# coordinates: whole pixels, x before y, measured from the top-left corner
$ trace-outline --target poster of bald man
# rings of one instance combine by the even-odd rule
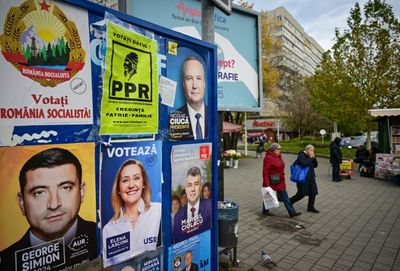
[[[169,50],[167,54],[167,63],[169,67],[175,67],[167,69],[167,76],[171,81],[175,82],[175,92],[172,108],[168,107],[168,118],[169,140],[198,140],[208,138],[208,116],[209,118],[208,95],[209,83],[207,80],[207,62],[203,59],[207,59],[200,49],[197,50],[178,44],[174,47],[168,46]],[[166,105],[164,97],[162,103]],[[168,41],[169,45],[173,42]]]
[[[175,271],[198,271],[196,270],[206,271],[211,270],[210,243],[210,231],[206,231],[188,239],[173,245],[169,247],[168,252],[168,270]]]
[[[76,144],[64,144],[10,147],[0,148],[0,163],[7,166],[0,167],[0,177],[2,188],[0,192],[0,216],[4,218],[0,224],[0,270],[56,270],[74,268],[80,264],[95,259],[98,254],[97,246],[96,203],[95,178],[95,143],[78,143]]]

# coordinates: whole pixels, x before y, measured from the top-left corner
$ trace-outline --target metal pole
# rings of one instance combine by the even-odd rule
[[[214,32],[214,7],[211,2],[212,1],[206,0],[201,0],[202,14],[202,40],[209,42],[214,43],[215,39]]]
[[[280,121],[278,118],[277,123],[277,142],[281,141],[280,140]]]
[[[127,11],[126,4],[126,0],[118,0],[118,10],[121,12],[126,13]]]
[[[201,0],[202,22],[202,40],[212,43],[216,42],[215,41],[214,28],[214,5],[208,0]],[[218,200],[223,202],[224,198],[224,175],[223,150],[224,146],[223,145],[223,123],[224,115],[222,111],[218,111],[218,158],[219,162],[218,169]]]
[[[337,132],[337,123],[335,120],[333,124],[334,128],[333,126],[334,130],[334,135],[332,139],[331,137],[331,141],[333,141],[334,138],[338,137]]]
[[[245,156],[249,155],[248,154],[248,150],[247,135],[247,114],[248,113],[244,112],[244,117],[245,123],[244,127],[245,133],[244,142],[245,140]]]

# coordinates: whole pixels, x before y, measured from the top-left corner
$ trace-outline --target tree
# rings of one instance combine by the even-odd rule
[[[261,13],[261,45],[262,69],[263,91],[263,96],[274,99],[279,96],[278,91],[278,85],[280,74],[273,64],[273,56],[278,48],[280,48],[280,44],[272,37],[271,32],[273,26],[267,24],[267,13],[263,11]],[[224,134],[224,145],[225,149],[236,149],[238,141],[240,138],[240,133],[234,133],[230,134]],[[242,124],[244,120],[244,112],[224,112],[224,120],[227,121],[238,124]],[[248,2],[240,0],[239,3],[242,7],[247,8],[252,8],[254,4],[249,4]]]
[[[253,9],[254,3],[250,3],[244,0],[239,0],[238,3],[239,6],[250,9]]]
[[[273,100],[280,96],[278,85],[280,78],[280,71],[276,68],[275,57],[282,48],[282,44],[275,39],[271,34],[275,27],[272,23],[268,23],[267,12],[263,11],[261,13],[261,35],[262,43],[261,41],[262,55],[262,69],[263,91],[264,97],[269,98]]]
[[[278,100],[280,106],[286,115],[284,121],[287,127],[298,132],[299,137],[302,137],[306,135],[313,135],[317,129],[323,128],[327,123],[326,119],[317,112],[312,106],[310,96],[310,90],[312,82],[300,76],[298,72],[293,72],[290,74],[286,73],[282,75],[281,82],[284,90]]]
[[[395,107],[400,106],[400,24],[394,15],[391,7],[382,0],[369,0],[364,6],[363,15],[358,2],[350,12],[350,16],[347,21],[348,28],[342,32],[335,30],[335,43],[331,50],[324,55],[320,66],[313,78],[312,100],[317,109],[331,121],[337,121],[339,127],[350,132],[354,132],[365,128],[369,131],[371,123],[371,117],[367,114],[367,110],[372,108]]]

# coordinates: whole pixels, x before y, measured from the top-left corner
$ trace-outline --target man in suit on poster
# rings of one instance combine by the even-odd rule
[[[52,148],[40,152],[31,157],[23,166],[19,173],[20,191],[17,196],[20,209],[22,213],[26,218],[30,227],[21,239],[1,252],[0,270],[25,270],[50,269],[55,270],[74,266],[83,262],[97,258],[96,224],[81,218],[78,214],[86,189],[85,183],[82,182],[82,167],[77,157],[68,150],[59,148]]]
[[[187,140],[194,139],[203,139],[208,137],[208,109],[205,105],[204,101],[205,95],[205,73],[203,63],[198,57],[192,56],[188,56],[184,61],[182,71],[182,81],[186,102],[184,105],[175,111],[170,113],[169,117],[170,139],[183,139]]]
[[[185,253],[185,268],[182,269],[182,271],[198,271],[198,265],[192,262],[193,258],[192,251],[191,252],[190,250]]]
[[[185,188],[188,199],[188,203],[183,206],[174,217],[174,223],[172,235],[173,243],[179,242],[189,238],[207,230],[211,228],[212,214],[211,199],[204,199],[200,198],[201,185],[201,170],[197,167],[191,167],[186,174],[186,183]]]

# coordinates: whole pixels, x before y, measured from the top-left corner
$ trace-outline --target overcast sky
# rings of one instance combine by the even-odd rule
[[[278,7],[283,6],[302,26],[307,34],[314,38],[322,47],[323,49],[327,50],[331,48],[333,44],[334,32],[335,28],[339,28],[341,30],[348,28],[346,22],[350,14],[350,9],[353,8],[355,3],[359,2],[361,9],[368,0],[362,0],[358,1],[352,0],[248,0],[249,3],[254,3],[254,8],[256,11],[267,10],[272,10]],[[400,0],[386,0],[386,3],[391,6],[397,19],[400,20]]]

